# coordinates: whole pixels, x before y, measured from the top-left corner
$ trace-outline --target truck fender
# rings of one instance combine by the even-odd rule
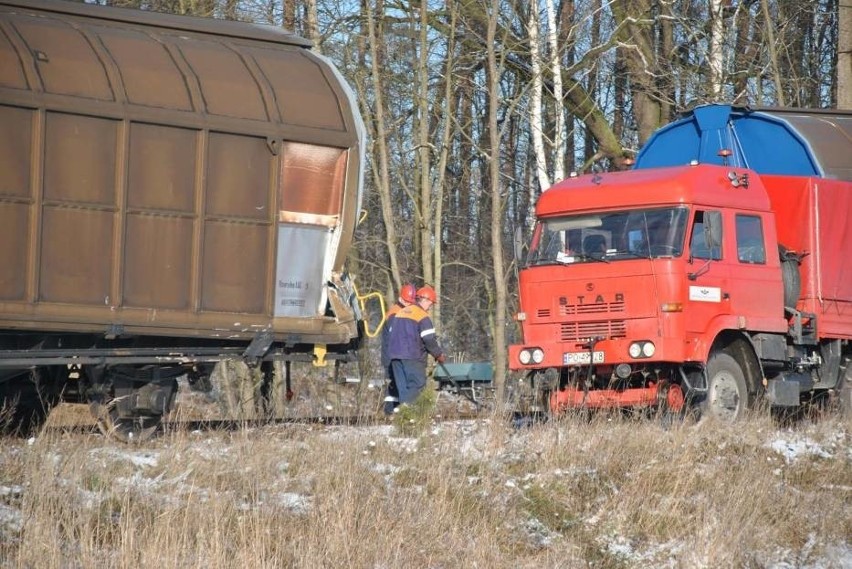
[[[748,336],[740,330],[736,316],[728,314],[716,315],[709,323],[706,330],[698,335],[691,338],[692,352],[686,355],[686,360],[691,361],[700,362],[706,364],[713,349],[721,342],[724,344],[724,338],[734,335],[744,337]]]
[[[764,372],[762,364],[757,355],[757,350],[750,335],[737,330],[723,330],[716,338],[708,355],[708,359],[711,354],[722,351],[732,356],[742,368],[749,392],[754,396],[764,392]]]

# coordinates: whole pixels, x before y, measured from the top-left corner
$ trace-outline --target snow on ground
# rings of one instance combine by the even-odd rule
[[[767,446],[783,456],[787,464],[792,464],[805,457],[833,458],[839,453],[846,453],[847,460],[852,460],[852,447],[846,442],[844,433],[834,433],[825,444],[817,443],[805,435],[795,432],[779,433],[778,437],[769,442]]]

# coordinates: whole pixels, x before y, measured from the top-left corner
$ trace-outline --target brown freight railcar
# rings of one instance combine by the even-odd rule
[[[176,376],[188,371],[204,376],[221,358],[239,356],[258,362],[285,359],[348,358],[359,339],[360,312],[344,263],[359,215],[363,173],[364,131],[354,98],[336,68],[309,49],[309,41],[274,27],[47,0],[0,0],[0,403],[27,398],[33,386],[43,396],[63,390],[92,402],[104,422],[130,436],[149,432],[172,404]]]

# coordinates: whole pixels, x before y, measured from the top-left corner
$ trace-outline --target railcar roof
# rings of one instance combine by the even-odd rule
[[[0,5],[20,8],[24,10],[35,10],[87,17],[117,22],[146,25],[162,28],[257,40],[304,47],[312,47],[312,42],[282,28],[274,26],[201,17],[168,14],[145,10],[100,6],[62,0],[0,0]]]

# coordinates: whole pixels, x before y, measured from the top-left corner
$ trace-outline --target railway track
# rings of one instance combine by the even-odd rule
[[[395,417],[386,417],[382,415],[323,415],[253,419],[199,419],[187,420],[166,418],[152,437],[156,438],[166,432],[214,432],[218,431],[231,432],[247,429],[259,429],[270,426],[293,425],[370,427],[395,424]],[[49,420],[40,432],[45,435],[69,433],[82,435],[103,436],[103,431],[95,420],[82,411],[77,419],[65,417],[61,420]],[[449,413],[436,412],[430,418],[430,422],[437,423],[448,421],[477,419],[491,417],[491,411],[457,411]]]

